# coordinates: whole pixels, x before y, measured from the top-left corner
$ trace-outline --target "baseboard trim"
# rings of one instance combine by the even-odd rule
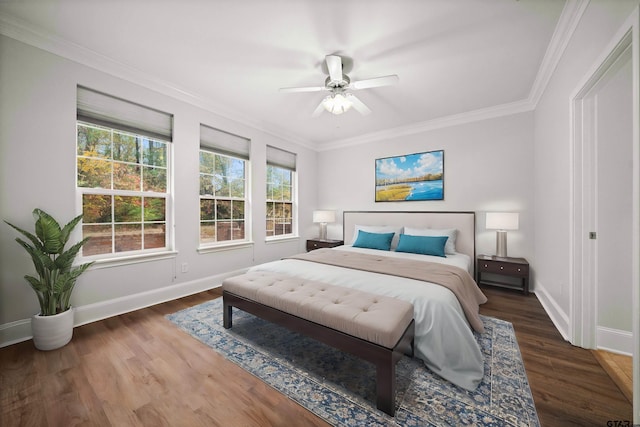
[[[0,348],[21,342],[32,338],[31,325],[31,318],[11,322],[1,325],[0,326]]]
[[[603,350],[614,353],[629,356],[633,355],[634,338],[632,332],[631,332],[598,326],[596,332],[596,341],[598,350]]]
[[[219,287],[224,279],[244,273],[246,269],[235,271],[199,279],[140,293],[87,305],[75,307],[74,327],[94,322],[165,302]],[[32,339],[31,324],[31,319],[27,318],[0,325],[0,348]]]
[[[570,342],[570,333],[569,335],[570,327],[569,316],[565,313],[551,296],[540,282],[535,281],[534,292],[544,309],[547,313],[564,340]]]

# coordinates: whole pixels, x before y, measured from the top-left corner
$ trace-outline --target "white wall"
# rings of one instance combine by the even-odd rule
[[[3,36],[0,45],[0,217],[26,229],[33,229],[31,211],[38,206],[65,222],[76,215],[75,158],[76,84],[82,85],[174,114],[174,134],[175,242],[178,255],[174,258],[106,268],[93,268],[79,279],[72,301],[77,308],[76,323],[88,321],[218,285],[220,275],[304,250],[305,238],[281,243],[265,243],[265,186],[264,181],[266,144],[297,153],[299,196],[300,234],[308,238],[313,231],[311,213],[316,203],[316,152],[239,123],[231,121],[184,102],[65,59]],[[252,139],[251,166],[252,181],[251,212],[253,216],[253,247],[206,254],[198,254],[198,155],[200,122]],[[30,259],[14,240],[17,234],[3,223],[0,235],[0,345],[29,336],[29,317],[38,312],[37,298],[22,277],[33,272]],[[180,265],[188,262],[189,271],[181,274]]]
[[[535,256],[537,267],[535,286],[538,290],[537,294],[563,335],[568,339],[569,331],[571,294],[570,277],[570,211],[571,195],[570,98],[578,86],[616,32],[638,4],[637,0],[621,1],[591,0],[551,79],[535,111],[534,152],[535,176],[534,186],[536,231],[535,236]]]
[[[476,211],[477,253],[495,254],[495,232],[484,230],[484,213],[488,211],[512,211],[520,213],[520,229],[508,233],[509,256],[526,257],[535,271],[536,264],[532,262],[534,234],[533,201],[533,112],[528,112],[464,124],[381,141],[319,152],[318,199],[319,207],[339,210],[391,210]],[[374,187],[376,158],[444,149],[445,165],[445,192],[444,201],[375,202]],[[329,238],[342,238],[341,224],[334,224],[328,228]]]

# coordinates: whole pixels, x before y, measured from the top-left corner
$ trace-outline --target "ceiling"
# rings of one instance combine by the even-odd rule
[[[549,57],[562,34],[564,0],[320,0],[184,0],[180,1],[160,0],[0,0],[0,32],[50,49],[59,54],[200,105],[226,117],[243,122],[276,135],[319,149],[397,132],[404,132],[446,119],[518,105],[529,105],[543,73],[550,68]],[[326,93],[279,93],[278,88],[296,86],[322,86],[327,75],[321,66],[327,54],[341,54],[353,60],[344,69],[353,81],[393,74],[400,76],[398,85],[356,91],[357,96],[373,111],[366,117],[353,110],[338,116],[323,112],[318,118],[311,115]]]

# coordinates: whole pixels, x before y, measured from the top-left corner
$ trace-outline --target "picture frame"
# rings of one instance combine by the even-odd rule
[[[444,200],[444,149],[390,157],[375,159],[375,202],[414,201],[429,201]]]

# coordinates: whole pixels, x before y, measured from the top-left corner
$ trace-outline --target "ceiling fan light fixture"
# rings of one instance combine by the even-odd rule
[[[328,55],[325,57],[326,69],[330,75],[325,78],[324,86],[320,87],[294,87],[280,88],[280,92],[308,92],[327,91],[331,94],[326,97],[320,102],[312,113],[312,117],[317,117],[325,110],[335,115],[340,115],[352,108],[365,117],[372,112],[358,97],[351,93],[351,91],[392,85],[398,83],[399,79],[397,75],[390,75],[378,77],[352,82],[348,75],[343,73],[343,58],[338,55]]]
[[[344,95],[340,93],[336,93],[326,97],[323,101],[323,105],[326,110],[331,113],[337,115],[341,114],[347,111],[351,108],[352,104],[350,100]]]

